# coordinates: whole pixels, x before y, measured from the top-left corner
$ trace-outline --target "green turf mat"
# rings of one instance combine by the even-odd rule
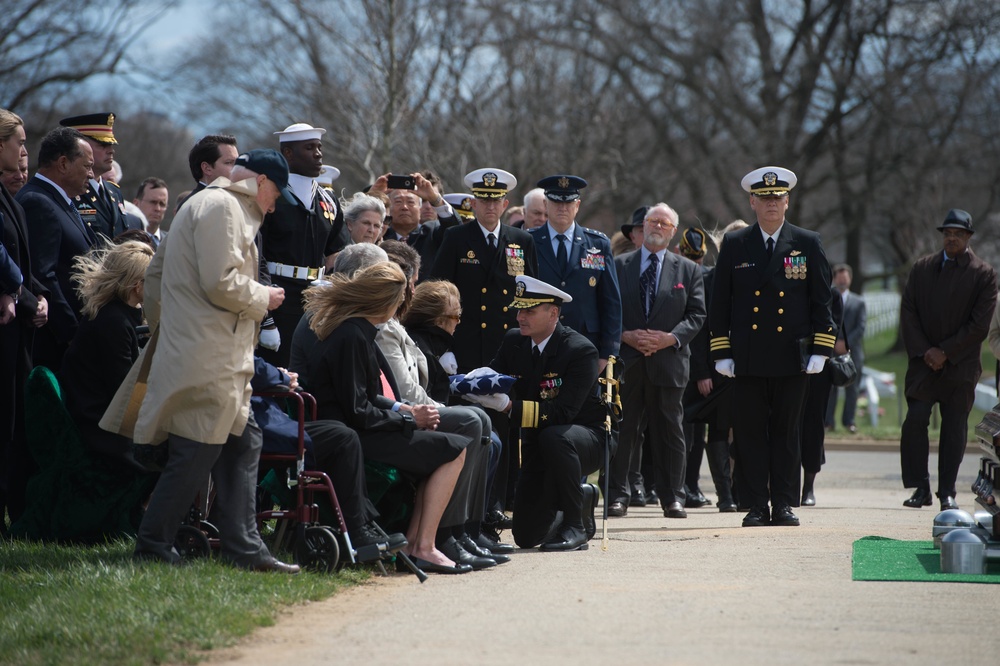
[[[940,566],[940,551],[934,548],[933,541],[903,541],[874,536],[868,536],[854,542],[852,561],[852,580],[881,581],[958,582],[989,583],[1000,583],[1000,563],[990,561],[987,573],[982,575],[942,573]]]

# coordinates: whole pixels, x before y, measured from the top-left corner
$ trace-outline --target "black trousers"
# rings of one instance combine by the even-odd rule
[[[826,414],[832,387],[829,372],[825,371],[808,376],[808,392],[803,409],[803,416],[801,434],[801,464],[804,472],[814,474],[818,473],[825,462],[825,426]]]
[[[313,453],[318,469],[329,476],[334,487],[341,510],[349,531],[353,531],[378,516],[378,512],[368,498],[364,465],[364,458],[360,440],[356,432],[341,422],[332,420],[319,420],[305,423],[305,429],[313,443]]]
[[[654,480],[657,493],[663,506],[675,501],[684,503],[686,496],[684,489],[687,449],[683,429],[683,387],[665,387],[654,385],[642,360],[634,363],[625,370],[621,392],[623,419],[620,425],[620,445],[612,461],[609,494],[611,502],[620,501],[627,503],[630,496],[628,477],[633,457],[640,455],[642,438],[647,426],[653,460]]]
[[[941,420],[938,461],[938,497],[956,496],[956,480],[966,449],[968,430],[969,400],[968,387],[956,387],[953,392],[939,391],[939,400]],[[913,488],[929,485],[929,446],[928,427],[934,402],[907,398],[908,411],[902,427],[900,449],[902,478],[904,487]]]
[[[804,374],[782,377],[749,377],[736,375],[733,421],[737,458],[737,473],[739,481],[739,498],[742,508],[767,507],[769,500],[772,505],[798,507],[800,499],[800,425],[809,376]]]
[[[558,511],[563,511],[563,523],[582,528],[582,503],[581,478],[597,470],[603,465],[606,434],[603,429],[579,425],[557,425],[538,430],[528,429],[522,430],[522,465],[515,493],[512,532],[515,543],[522,548],[530,548],[539,545],[552,527]]]

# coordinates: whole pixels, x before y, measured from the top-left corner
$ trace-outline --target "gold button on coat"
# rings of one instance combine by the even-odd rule
[[[481,324],[481,328],[485,329],[487,326],[485,322]]]
[[[758,307],[754,307],[753,310],[755,313],[759,311],[759,308]]]
[[[777,332],[782,332],[783,328],[780,326],[777,327]]]
[[[757,325],[755,324],[753,324],[752,327],[753,330],[757,330]]]
[[[779,308],[778,311],[778,315],[783,314],[783,309]]]

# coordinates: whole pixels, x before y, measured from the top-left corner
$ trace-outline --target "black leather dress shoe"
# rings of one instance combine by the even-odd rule
[[[904,507],[918,508],[932,505],[933,499],[930,489],[923,487],[919,487],[913,492],[912,496],[903,502]]]
[[[512,519],[503,512],[497,509],[487,511],[483,522],[491,526],[497,530],[511,529],[512,525]]]
[[[711,503],[700,490],[695,490],[687,495],[684,505],[685,508],[700,508],[708,505]]]
[[[655,490],[646,491],[646,506],[655,506],[659,504],[659,498]]]
[[[587,536],[583,529],[576,527],[564,524],[556,531],[555,535],[541,545],[539,550],[546,551],[563,551],[586,550],[589,548]]]
[[[489,551],[494,554],[498,554],[503,555],[512,553],[515,550],[513,545],[494,540],[485,534],[481,534],[473,540],[479,547]]]
[[[738,507],[735,501],[729,500],[720,500],[717,504],[720,513],[734,513],[738,511]]]
[[[767,506],[762,507],[752,507],[749,512],[744,518],[742,522],[742,527],[766,526],[770,524],[770,516]]]
[[[444,566],[427,561],[417,557],[411,558],[415,565],[426,573],[457,574],[462,574],[474,571],[470,565],[462,564],[457,564],[453,567]],[[409,571],[407,568],[403,570]]]
[[[800,526],[800,521],[789,506],[776,506],[772,511],[771,520],[771,524],[775,526]]]
[[[592,539],[596,535],[597,527],[595,513],[599,498],[599,489],[594,484],[581,484],[582,500],[582,518],[584,531],[588,540]]]
[[[251,570],[257,572],[273,572],[291,574],[297,574],[301,571],[299,565],[285,563],[280,561],[273,557],[257,563],[250,567]]]
[[[804,490],[802,494],[801,501],[802,506],[815,506],[816,502],[815,496],[813,490]]]
[[[619,500],[611,503],[608,508],[608,517],[623,517],[627,515],[627,510],[628,508],[625,503]]]
[[[687,514],[680,502],[675,501],[668,504],[664,510],[664,517],[669,518],[687,518]]]
[[[438,545],[438,550],[447,557],[457,564],[469,565],[475,570],[489,568],[497,565],[497,562],[491,558],[479,557],[465,550],[457,541],[454,537],[450,537]]]
[[[495,553],[490,550],[481,547],[468,535],[466,534],[461,537],[456,539],[462,548],[471,554],[477,557],[492,559],[498,564],[508,563],[511,557]]]
[[[954,498],[950,496],[945,496],[940,498],[940,510],[942,511],[952,509],[959,509],[958,505]]]

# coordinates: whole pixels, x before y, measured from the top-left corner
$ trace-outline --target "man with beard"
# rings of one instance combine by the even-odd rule
[[[326,130],[297,122],[278,133],[281,153],[289,165],[289,186],[295,194],[296,205],[279,198],[273,212],[267,215],[261,228],[262,251],[272,283],[285,289],[286,297],[281,306],[271,313],[278,332],[277,347],[260,349],[260,357],[278,368],[287,368],[290,354],[289,347],[293,332],[303,313],[302,292],[331,267],[334,255],[351,241],[340,207],[333,196],[316,182],[323,169],[322,137]]]

